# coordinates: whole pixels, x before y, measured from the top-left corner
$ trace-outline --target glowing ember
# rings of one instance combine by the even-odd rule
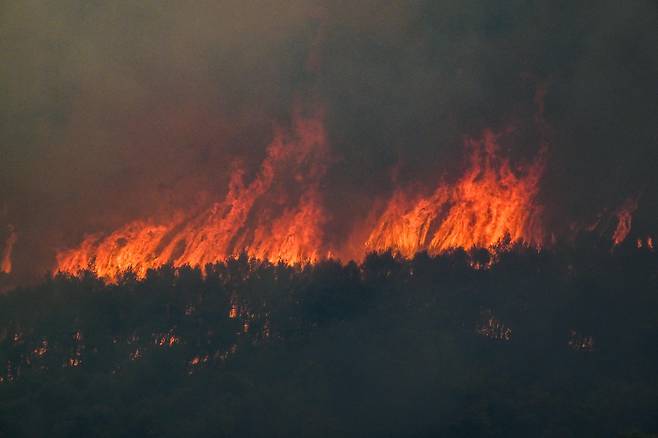
[[[11,259],[14,246],[16,243],[18,237],[13,227],[14,226],[9,226],[9,235],[5,243],[0,264],[0,272],[8,274],[12,272],[12,259]]]
[[[574,330],[570,330],[568,344],[570,348],[576,351],[581,351],[590,352],[594,350],[594,340],[592,336],[586,336],[581,334]]]
[[[638,238],[636,240],[636,246],[638,249],[645,248],[650,251],[654,249],[654,245],[652,236],[647,236],[646,239]]]
[[[631,199],[626,201],[622,206],[617,213],[618,222],[612,238],[613,243],[615,246],[621,244],[626,238],[630,232],[632,221],[632,215],[637,208],[637,202]]]
[[[506,341],[510,341],[512,338],[512,332],[511,328],[507,327],[499,320],[495,317],[491,311],[483,312],[483,320],[476,330],[479,335],[492,339]]]
[[[393,250],[408,258],[420,250],[427,250],[432,254],[437,254],[457,248],[471,249],[477,247],[491,249],[509,239],[509,243],[519,243],[540,247],[543,240],[543,231],[541,221],[542,208],[535,202],[543,167],[543,154],[519,176],[512,170],[508,161],[497,156],[496,136],[491,131],[486,131],[481,141],[470,141],[469,146],[472,150],[469,167],[463,176],[453,185],[440,185],[429,197],[410,197],[400,190],[395,193],[366,243],[367,249],[375,251]]]

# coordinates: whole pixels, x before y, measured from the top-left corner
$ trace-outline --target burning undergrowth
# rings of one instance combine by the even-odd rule
[[[114,281],[125,271],[130,270],[142,279],[148,270],[165,265],[201,267],[243,254],[250,258],[289,265],[301,265],[329,259],[362,261],[368,253],[389,251],[409,259],[422,250],[434,256],[458,250],[487,252],[486,262],[474,261],[470,264],[475,268],[488,267],[497,259],[498,253],[519,245],[539,251],[555,245],[557,240],[571,240],[583,231],[582,227],[572,229],[570,235],[557,237],[545,225],[545,207],[540,200],[542,176],[547,165],[547,146],[540,146],[531,162],[512,164],[501,150],[501,142],[508,142],[512,128],[498,134],[486,129],[480,138],[467,139],[465,148],[468,158],[459,177],[452,182],[442,178],[434,188],[428,189],[419,182],[396,188],[379,209],[375,208],[366,219],[355,218],[351,225],[352,231],[341,237],[329,235],[327,228],[333,219],[332,212],[324,201],[326,176],[332,157],[321,111],[305,115],[297,111],[290,130],[277,128],[257,172],[250,178],[242,166],[234,164],[224,198],[192,211],[177,210],[164,217],[134,220],[113,231],[87,235],[77,247],[58,251],[55,270],[73,275],[88,268],[106,280]],[[612,245],[619,246],[630,233],[633,213],[637,208],[637,199],[631,199],[609,216],[618,220],[614,230],[598,229],[598,222],[588,230],[604,235],[611,232]],[[652,247],[650,235],[637,246]]]
[[[87,236],[78,248],[60,252],[57,256],[57,270],[72,273],[92,266],[99,275],[111,279],[130,268],[143,278],[148,268],[155,268],[169,263],[176,267],[185,265],[200,266],[217,262],[244,252],[250,257],[266,260],[290,263],[313,262],[327,255],[323,239],[323,224],[327,217],[321,202],[320,185],[329,158],[324,127],[320,118],[303,118],[299,115],[295,119],[293,132],[288,134],[278,129],[256,176],[250,181],[246,181],[244,168],[236,167],[231,174],[226,197],[193,214],[183,211],[175,212],[167,222],[150,219],[134,221],[111,233]]]

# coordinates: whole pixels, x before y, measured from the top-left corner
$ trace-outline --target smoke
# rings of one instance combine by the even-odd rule
[[[323,107],[333,159],[321,189],[329,216],[326,233],[338,240],[351,232],[353,221],[381,207],[398,185],[418,183],[431,187],[444,178],[455,178],[464,168],[463,139],[478,136],[485,129],[512,129],[503,150],[518,162],[530,162],[544,142],[549,144],[548,164],[540,193],[554,229],[593,220],[602,210],[612,214],[629,196],[639,200],[633,226],[655,229],[658,206],[656,194],[656,74],[658,70],[655,2],[642,0],[625,4],[605,0],[594,6],[579,2],[517,1],[494,3],[484,0],[383,2],[375,1],[289,1],[111,2],[26,0],[0,6],[0,51],[6,60],[0,67],[2,102],[0,113],[0,199],[7,212],[3,220],[14,225],[21,238],[12,252],[16,276],[33,277],[52,267],[55,249],[78,244],[84,233],[113,229],[133,219],[224,198],[231,169],[237,160],[255,174],[278,125],[290,125],[294,105]],[[547,130],[537,124],[535,94],[545,88],[543,119]]]

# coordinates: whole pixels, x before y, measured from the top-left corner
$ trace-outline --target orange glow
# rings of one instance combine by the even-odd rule
[[[45,340],[42,340],[38,347],[33,350],[33,355],[37,357],[41,357],[45,355],[47,353],[48,349],[48,341],[44,339]]]
[[[143,219],[131,222],[111,233],[88,235],[78,247],[57,253],[57,270],[75,275],[82,269],[90,268],[107,280],[116,281],[121,273],[131,269],[141,279],[148,270],[167,264],[177,267],[186,265],[202,267],[244,253],[255,259],[294,264],[312,263],[342,252],[328,246],[324,233],[328,215],[324,208],[320,189],[329,155],[322,117],[305,118],[296,116],[291,134],[278,129],[255,178],[245,183],[245,172],[237,167],[231,174],[225,198],[196,213],[175,212],[168,220]],[[456,249],[486,248],[493,254],[501,245],[518,243],[539,248],[543,243],[542,208],[536,200],[544,164],[544,149],[531,164],[513,169],[508,160],[499,156],[496,135],[486,130],[481,140],[468,140],[469,162],[464,174],[453,184],[442,183],[428,196],[399,189],[395,191],[383,213],[370,223],[359,224],[366,232],[353,234],[344,244],[353,259],[361,259],[369,252],[393,251],[409,258],[419,251],[426,250],[433,255]],[[486,268],[494,262],[493,256],[489,262],[472,264],[476,268]],[[236,318],[239,310],[233,305],[229,317]]]
[[[172,347],[176,344],[181,342],[181,339],[173,333],[173,330],[170,330],[169,333],[163,334],[154,334],[155,340],[155,344],[160,347]]]
[[[326,135],[321,117],[307,118],[296,116],[291,136],[278,129],[255,179],[247,184],[244,180],[244,172],[240,167],[234,170],[230,178],[228,192],[224,200],[213,203],[208,209],[193,215],[177,212],[169,221],[139,220],[132,222],[109,234],[88,235],[78,247],[57,253],[57,270],[73,274],[90,267],[100,276],[114,281],[120,273],[131,269],[142,279],[148,270],[169,263],[176,267],[185,265],[200,266],[221,261],[244,252],[252,258],[294,264],[316,261],[322,254],[324,214],[319,193],[320,178],[324,175],[327,158]]]
[[[440,184],[428,197],[410,196],[400,189],[395,193],[366,242],[367,250],[380,252],[391,250],[409,258],[418,251],[427,250],[431,254],[438,254],[457,248],[469,249],[476,248],[486,248],[490,250],[509,239],[509,243],[520,243],[540,248],[543,240],[543,230],[541,222],[542,207],[535,202],[544,165],[543,153],[529,166],[516,172],[512,171],[509,161],[498,157],[496,137],[492,132],[486,131],[481,141],[470,140],[467,145],[471,148],[470,164],[464,175],[453,185]]]
[[[615,246],[621,244],[626,238],[630,232],[632,223],[632,215],[637,208],[637,202],[629,199],[622,206],[617,213],[618,222],[612,237],[612,241]]]
[[[134,361],[141,359],[142,355],[142,354],[139,348],[138,348],[134,351],[129,353],[129,360]]]
[[[654,248],[653,238],[651,236],[647,236],[645,240],[641,238],[637,238],[636,241],[636,246],[638,249],[645,248],[648,250],[652,251]]]
[[[18,238],[17,234],[12,226],[10,226],[9,231],[10,233],[6,241],[3,249],[1,261],[0,266],[0,272],[8,274],[12,272],[12,259],[11,259],[14,246],[16,243]]]

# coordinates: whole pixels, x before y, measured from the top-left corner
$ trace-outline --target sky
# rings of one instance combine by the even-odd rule
[[[151,1],[27,0],[0,4],[0,178],[0,239],[15,234],[14,265],[21,276],[37,276],[51,267],[55,250],[77,244],[85,233],[111,229],[132,219],[216,198],[225,192],[230,167],[237,160],[256,170],[276,127],[289,125],[294,108],[323,108],[332,157],[323,189],[334,235],[346,235],[354,217],[364,217],[397,186],[414,183],[430,184],[456,177],[464,168],[464,139],[479,136],[484,129],[511,130],[502,147],[513,160],[530,160],[544,143],[548,145],[548,162],[540,196],[555,230],[617,208],[629,197],[638,198],[637,226],[658,229],[657,171],[658,5],[650,0],[627,2],[441,0],[385,2],[381,1]]]

